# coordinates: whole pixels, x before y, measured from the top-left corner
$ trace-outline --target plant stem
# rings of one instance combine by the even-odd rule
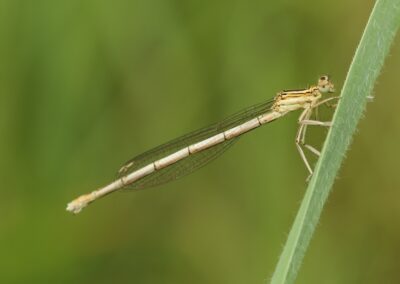
[[[338,106],[333,118],[333,124],[328,134],[318,162],[294,222],[270,283],[293,283],[295,279],[303,258],[320,217],[321,213],[341,164],[351,142],[352,138],[366,105],[368,98],[371,94],[376,80],[382,67],[400,23],[400,0],[378,0],[375,4],[348,72],[342,91]]]

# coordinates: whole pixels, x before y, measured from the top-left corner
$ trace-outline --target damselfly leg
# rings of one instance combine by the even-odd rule
[[[333,123],[330,121],[319,121],[317,116],[315,120],[309,119],[313,113],[313,111],[317,111],[318,107],[323,104],[327,105],[328,107],[332,107],[332,105],[328,104],[330,101],[340,99],[339,95],[334,97],[331,97],[321,101],[314,105],[307,108],[303,111],[299,117],[298,121],[300,125],[298,129],[295,142],[296,142],[296,146],[303,161],[307,169],[310,173],[306,180],[308,181],[311,177],[313,173],[312,167],[311,167],[309,162],[304,152],[302,147],[306,148],[312,153],[319,157],[321,152],[314,147],[306,143],[306,132],[308,126],[317,126],[330,127]]]

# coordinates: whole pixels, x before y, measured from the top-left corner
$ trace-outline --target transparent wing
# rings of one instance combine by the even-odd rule
[[[247,108],[219,122],[180,137],[159,146],[135,157],[124,164],[118,172],[118,177],[122,177],[143,167],[159,159],[169,155],[181,149],[241,124],[257,116],[268,112],[273,104],[274,100],[269,101],[257,104]],[[142,189],[154,186],[174,180],[193,172],[219,156],[239,139],[236,137],[214,146],[208,149],[190,155],[186,158],[181,160],[174,164],[154,172],[128,186],[133,189]]]

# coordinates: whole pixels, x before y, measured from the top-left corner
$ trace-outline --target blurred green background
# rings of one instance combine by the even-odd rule
[[[221,158],[188,177],[150,190],[115,194],[95,203],[75,217],[65,211],[66,203],[80,194],[88,192],[111,181],[122,163],[145,150],[220,119],[247,106],[271,98],[281,89],[308,87],[322,73],[331,73],[339,91],[373,5],[373,1],[167,1],[163,0],[71,1],[30,1],[0,0],[0,174],[1,182],[0,215],[0,283],[9,283],[263,283],[271,276],[306,187],[307,172],[294,146],[297,113],[248,134]],[[398,146],[400,142],[398,107],[400,100],[400,43],[398,37],[375,89],[376,99],[368,107],[302,266],[297,283],[400,283],[400,165]],[[314,145],[321,145],[325,131],[316,129],[308,133]]]

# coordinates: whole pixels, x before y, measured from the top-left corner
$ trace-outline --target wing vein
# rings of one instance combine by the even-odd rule
[[[149,164],[167,156],[177,151],[234,127],[269,111],[274,101],[273,99],[265,102],[254,105],[234,114],[219,122],[182,136],[152,149],[139,155],[128,161],[121,167],[117,174],[119,178],[127,175]],[[193,172],[205,165],[219,156],[233,145],[240,137],[236,137],[225,141],[207,149],[191,154],[185,158],[173,164],[154,172],[149,175],[142,178],[127,187],[134,189],[143,189],[165,183],[179,178]]]

